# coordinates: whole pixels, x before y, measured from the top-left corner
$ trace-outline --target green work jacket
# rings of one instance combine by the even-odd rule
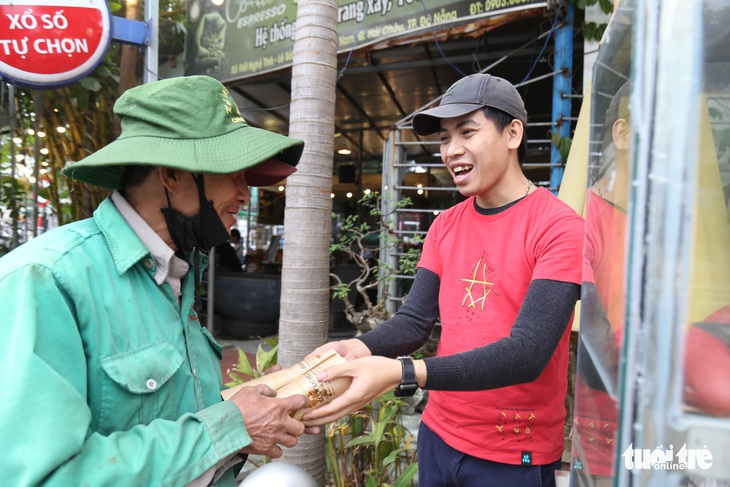
[[[180,306],[168,284],[155,284],[155,260],[108,198],[89,219],[54,229],[0,258],[0,282],[2,337],[0,344],[0,484],[16,486],[36,485],[71,486],[183,486],[252,442],[237,406],[221,400],[220,348],[193,309],[193,276],[184,279]],[[217,485],[235,485],[233,473],[228,471]]]

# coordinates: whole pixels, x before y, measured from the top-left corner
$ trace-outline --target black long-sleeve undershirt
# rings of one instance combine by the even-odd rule
[[[568,325],[570,318],[580,294],[580,284],[550,280],[532,280],[509,336],[490,344],[465,352],[448,356],[425,358],[428,375],[425,388],[433,390],[480,390],[498,388],[536,380],[545,369]],[[406,301],[394,316],[373,330],[359,337],[374,355],[394,357],[411,353],[426,342],[438,317],[438,300],[440,281],[438,275],[429,270],[420,268]]]

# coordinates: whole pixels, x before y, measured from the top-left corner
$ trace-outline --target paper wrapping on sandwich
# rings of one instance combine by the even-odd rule
[[[298,410],[291,416],[295,419],[300,420],[306,412],[328,403],[343,393],[350,386],[351,378],[340,378],[327,382],[320,382],[317,378],[318,372],[331,366],[346,363],[345,359],[332,349],[312,357],[289,367],[247,382],[221,392],[223,399],[227,400],[243,387],[249,387],[264,384],[276,391],[276,397],[286,397],[297,394],[303,394],[309,401],[309,407]]]

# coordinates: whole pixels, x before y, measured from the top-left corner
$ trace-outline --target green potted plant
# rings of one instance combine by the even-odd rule
[[[399,257],[397,268],[379,259],[381,249],[385,247],[397,248],[402,242],[394,233],[389,224],[390,217],[399,209],[412,205],[409,197],[393,202],[390,211],[383,213],[382,208],[382,197],[377,191],[363,196],[357,203],[362,210],[360,215],[355,214],[344,217],[334,214],[340,236],[329,248],[334,260],[345,261],[352,264],[356,268],[355,276],[347,278],[335,272],[331,272],[333,298],[342,300],[346,319],[361,333],[369,331],[390,317],[391,313],[386,309],[386,303],[390,297],[388,285],[397,273],[407,275],[414,274],[420,254],[421,237],[414,238],[411,247]]]

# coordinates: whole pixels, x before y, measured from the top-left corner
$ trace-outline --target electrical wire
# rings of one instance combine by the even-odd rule
[[[363,16],[358,27],[357,33],[356,33],[353,41],[353,45],[350,50],[346,59],[345,64],[338,74],[336,81],[339,81],[344,75],[353,53],[356,48],[359,35],[363,26],[366,15],[363,14]]]
[[[433,25],[433,22],[430,23],[431,30],[433,34],[436,45],[438,49],[442,56],[450,66],[458,72],[461,76],[466,77],[467,75],[456,66],[452,63],[443,51],[441,47],[437,36],[436,31]],[[427,18],[432,19],[428,12],[427,8],[425,4],[425,0],[419,0],[422,5]]]
[[[550,30],[540,51],[527,74],[520,83],[523,83],[528,80],[535,68],[537,64],[542,56],[551,37],[557,25],[559,17],[559,12],[563,5],[564,0],[560,0],[562,1],[556,10],[556,14]]]

